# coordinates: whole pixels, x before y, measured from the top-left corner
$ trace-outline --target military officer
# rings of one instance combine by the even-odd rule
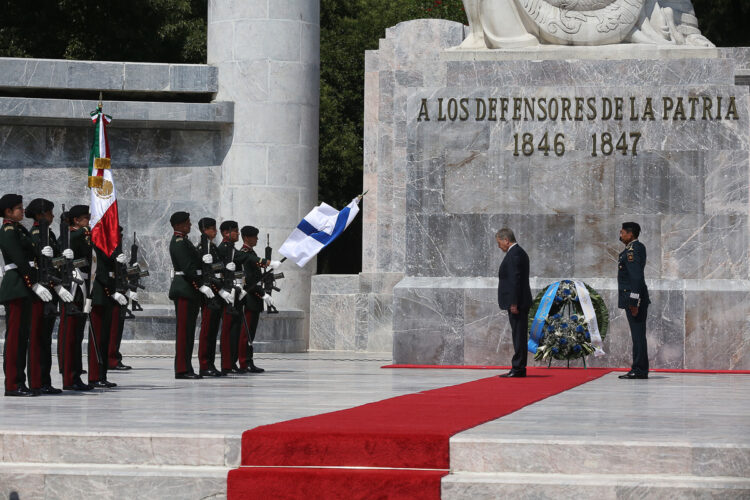
[[[75,259],[82,259],[88,261],[86,265],[74,271],[74,275],[80,283],[74,282],[72,293],[74,297],[74,303],[78,314],[73,314],[70,307],[63,303],[61,309],[60,323],[58,337],[58,342],[62,341],[62,349],[61,354],[62,360],[63,390],[89,391],[94,388],[81,380],[81,376],[84,372],[82,364],[82,342],[85,334],[86,320],[87,315],[83,313],[90,283],[89,278],[92,249],[88,224],[90,219],[89,208],[85,205],[74,205],[67,213],[70,234],[69,245]]]
[[[4,218],[0,234],[0,249],[4,262],[3,270],[4,274],[0,287],[0,301],[6,308],[6,333],[4,345],[3,367],[5,379],[5,396],[21,397],[38,395],[38,391],[31,391],[25,384],[25,371],[29,337],[32,328],[39,328],[38,321],[32,321],[32,309],[35,302],[48,302],[52,300],[52,292],[37,281],[34,245],[28,232],[20,223],[24,216],[22,196],[15,194],[7,194],[0,198],[0,212]]]
[[[618,378],[625,379],[647,379],[649,367],[646,334],[646,324],[648,307],[650,303],[648,289],[645,282],[644,271],[647,256],[645,247],[638,239],[641,230],[639,224],[632,222],[624,222],[620,231],[620,241],[626,245],[625,250],[619,255],[618,270],[618,308],[624,309],[630,329],[632,341],[633,361],[630,371]]]
[[[39,322],[39,328],[32,328],[29,344],[29,388],[44,394],[58,394],[63,391],[52,386],[50,373],[52,365],[51,347],[52,335],[57,318],[57,300],[53,295],[53,300],[49,302],[52,306],[43,307],[41,316],[31,319]],[[41,197],[31,201],[26,208],[25,213],[26,217],[34,220],[30,233],[33,243],[37,249],[48,246],[52,249],[53,253],[52,257],[59,257],[61,253],[56,237],[50,226],[54,219],[53,214],[54,203]],[[50,284],[64,303],[72,303],[73,297],[69,291],[59,285]],[[73,258],[73,252],[66,248],[64,258]],[[51,274],[55,274],[50,260],[46,264]],[[42,264],[39,259],[49,259],[49,257],[38,253],[38,264]]]
[[[221,370],[223,374],[236,373],[247,373],[247,370],[241,370],[237,365],[241,330],[240,325],[242,320],[239,302],[225,306],[222,318],[221,333]],[[234,261],[236,253],[235,243],[239,240],[239,226],[237,222],[232,220],[221,222],[220,229],[222,236],[222,241],[218,247],[218,253],[225,265],[228,272],[233,273],[237,267]],[[236,295],[232,289],[232,296]]]
[[[194,340],[196,321],[202,298],[212,299],[215,295],[210,287],[202,284],[201,277],[198,273],[202,261],[197,249],[190,241],[187,236],[192,226],[189,213],[180,211],[174,213],[170,218],[170,222],[173,228],[173,234],[170,244],[169,251],[174,270],[174,275],[169,292],[169,299],[175,302],[176,320],[176,334],[175,379],[199,379],[203,377],[193,371],[191,362]]]
[[[121,293],[116,290],[115,275],[115,264],[127,262],[123,253],[114,252],[109,256],[94,244],[95,269],[91,291],[92,306],[90,314],[90,322],[91,328],[88,353],[88,371],[89,385],[96,387],[111,388],[118,385],[107,380],[109,343],[111,335],[112,323],[118,321],[119,307],[127,305],[127,298]]]
[[[202,277],[203,283],[211,288],[216,296],[212,299],[204,298],[201,305],[201,322],[199,338],[199,375],[204,376],[212,376],[219,377],[227,375],[216,367],[215,363],[217,339],[225,303],[232,303],[233,296],[229,291],[221,289],[217,282],[219,278],[214,275],[206,275],[212,272],[211,265],[221,262],[216,246],[213,242],[217,235],[216,220],[212,218],[206,217],[199,220],[198,226],[201,233],[201,241],[197,248],[203,262]]]
[[[111,324],[107,358],[108,366],[108,370],[128,371],[133,367],[122,363],[122,355],[120,351],[125,321],[127,304],[121,306],[116,303],[113,310],[113,318]],[[120,291],[130,301],[137,300],[137,293],[130,290]],[[117,255],[122,254],[123,229],[122,226],[118,226],[120,239],[120,244],[115,251]],[[114,265],[118,266],[119,272],[127,273],[126,265],[121,257],[122,262],[118,262]]]
[[[255,253],[254,248],[257,244],[259,230],[252,226],[244,226],[241,231],[243,245],[235,258],[235,263],[242,266],[245,276],[245,290],[246,294],[242,305],[244,317],[240,339],[238,360],[240,364],[240,370],[245,370],[251,373],[261,373],[265,370],[254,365],[253,356],[254,352],[253,345],[260,314],[263,310],[264,303],[271,305],[271,297],[265,293],[262,284],[262,273],[261,268],[276,267],[281,263],[277,261],[269,261],[260,257]]]

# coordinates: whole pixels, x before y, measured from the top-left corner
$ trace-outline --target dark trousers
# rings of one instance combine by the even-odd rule
[[[199,349],[198,353],[200,370],[216,369],[215,363],[217,339],[220,326],[224,307],[218,306],[209,307],[208,301],[204,301],[201,310],[201,327],[199,337]]]
[[[648,305],[643,305],[639,307],[638,315],[633,317],[627,308],[626,313],[631,334],[632,343],[633,361],[631,369],[636,375],[643,375],[647,374],[649,370],[648,351],[646,335],[646,329]]]
[[[509,309],[508,316],[511,329],[514,350],[514,354],[512,358],[512,372],[522,373],[526,372],[528,345],[528,309],[526,310],[519,310],[519,314],[512,314]]]
[[[121,306],[118,304],[113,307],[113,317],[110,330],[110,334],[108,350],[108,369],[114,369],[122,359],[122,356],[120,350],[125,321],[124,315],[121,312]]]
[[[238,346],[240,331],[240,324],[243,320],[239,314],[232,314],[231,307],[225,307],[222,319],[221,332],[221,366],[222,370],[229,370],[235,366],[238,359]]]
[[[259,319],[259,312],[244,309],[243,311],[245,319],[242,325],[238,346],[238,358],[240,368],[247,368],[251,365],[253,357],[252,343],[253,343],[257,330]]]
[[[34,328],[34,321],[32,318],[32,331],[30,339],[29,354],[30,358],[29,363],[29,387],[35,389],[51,385],[52,354],[51,350],[52,344],[52,336],[57,318],[56,314],[52,314],[45,316],[41,314],[44,308],[44,303],[40,301],[36,301],[32,307],[32,313],[35,317],[39,312],[38,328]]]
[[[176,313],[176,346],[175,361],[174,365],[176,374],[194,373],[192,366],[192,356],[194,345],[195,330],[198,312],[200,303],[183,298],[179,298],[174,301]]]
[[[81,347],[82,335],[79,335],[85,327],[86,317],[80,314],[74,315],[69,313],[71,308],[66,304],[62,304],[58,334],[58,351],[61,358],[58,362],[62,365],[63,386],[72,386],[81,374]]]
[[[107,380],[107,358],[108,348],[112,318],[113,307],[109,302],[104,305],[93,305],[90,315],[91,328],[89,336],[88,351],[88,375],[89,383]]]
[[[14,391],[25,385],[25,373],[28,349],[32,303],[32,298],[20,298],[5,303],[6,317],[6,332],[3,353],[3,367],[6,391]]]

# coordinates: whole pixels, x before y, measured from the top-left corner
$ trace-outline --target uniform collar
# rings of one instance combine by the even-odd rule
[[[184,237],[187,236],[183,233],[178,231],[174,231],[173,235],[176,237]]]
[[[35,220],[32,225],[32,227],[38,227],[40,224],[38,220]]]
[[[628,250],[632,249],[633,246],[635,242],[638,242],[638,239],[636,239],[627,244],[625,249]]]
[[[16,224],[16,221],[14,221],[11,219],[9,219],[3,218],[3,225],[10,224]]]
[[[245,244],[244,243],[241,249],[242,250],[252,250],[252,247],[249,246]]]

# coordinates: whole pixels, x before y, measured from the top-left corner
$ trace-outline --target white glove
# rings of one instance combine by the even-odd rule
[[[265,303],[269,307],[273,305],[272,299],[271,295],[267,294],[264,294],[262,298],[262,299]]]
[[[204,285],[199,288],[200,292],[204,294],[206,298],[210,299],[214,298],[215,294],[213,292],[208,286]]]
[[[62,254],[66,259],[73,260],[74,258],[74,252],[70,248],[63,250]]]
[[[62,301],[66,303],[69,303],[73,301],[73,297],[71,293],[66,289],[63,287],[59,285],[55,287],[55,291]]]
[[[212,264],[213,262],[213,258],[211,254],[204,254],[202,257],[202,261],[206,264]]]
[[[247,293],[244,289],[240,289],[240,294],[238,298],[239,301],[242,301],[247,294]]]
[[[110,296],[115,301],[120,305],[123,306],[127,305],[127,298],[119,292],[116,292]]]
[[[127,297],[131,302],[139,300],[138,299],[138,293],[130,290],[128,290],[126,294]]]
[[[269,267],[272,268],[276,268],[280,266],[281,265],[281,261],[277,260],[274,260],[269,263]]]
[[[120,253],[116,258],[116,262],[120,264],[125,264],[127,263],[127,259],[124,253]]]
[[[226,290],[223,289],[219,291],[219,294],[228,304],[233,305],[234,301],[234,294]]]
[[[91,312],[92,308],[92,299],[88,298],[84,301],[84,306],[83,311],[85,314],[89,314]]]
[[[233,272],[236,270],[236,266],[234,262],[230,262],[226,264],[226,268],[228,271]]]
[[[51,258],[54,256],[54,252],[51,246],[46,246],[42,248],[41,253],[42,255],[46,257]]]
[[[32,291],[44,302],[48,302],[52,300],[52,295],[50,291],[39,283],[33,284]]]
[[[73,269],[73,275],[74,279],[81,281],[83,281],[83,276],[80,270],[78,269]]]

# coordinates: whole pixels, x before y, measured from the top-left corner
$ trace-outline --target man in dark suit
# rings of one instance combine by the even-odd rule
[[[496,234],[496,239],[498,246],[506,255],[501,264],[499,270],[498,303],[501,310],[507,310],[512,333],[514,352],[511,371],[499,377],[526,377],[528,330],[528,315],[532,299],[529,281],[529,258],[527,254],[517,243],[513,231],[507,228],[502,228]]]

